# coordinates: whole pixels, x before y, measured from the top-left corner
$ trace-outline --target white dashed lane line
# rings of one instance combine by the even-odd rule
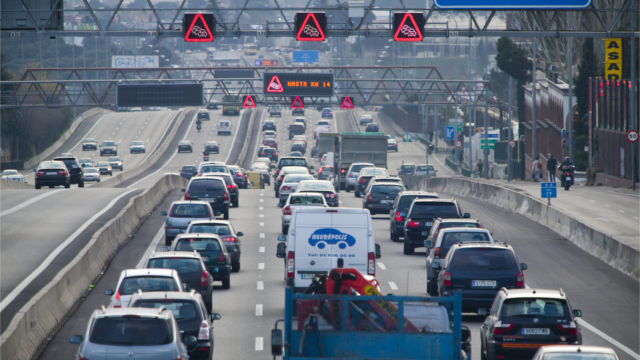
[[[255,351],[263,351],[263,346],[264,340],[263,342],[263,337],[256,337],[255,344]]]
[[[265,233],[260,233],[259,236],[261,238],[265,238]]]
[[[260,226],[264,226],[264,222],[260,222],[259,224]]]
[[[259,199],[260,202],[264,202],[264,199]]]
[[[385,265],[381,262],[377,262],[378,267],[382,270],[386,270],[386,269]]]
[[[260,205],[259,210],[264,210],[264,208],[265,207],[261,206]]]
[[[264,253],[265,252],[265,248],[266,247],[263,246],[259,247],[259,251],[260,253]]]
[[[265,264],[263,263],[259,263],[258,265],[258,269],[260,270],[264,270],[265,268]]]
[[[259,214],[259,217],[263,218],[264,216],[264,214]]]
[[[255,316],[262,316],[263,314],[263,305],[261,304],[256,304],[255,312]]]
[[[397,285],[393,282],[389,282],[389,285],[392,290],[398,290],[398,289]]]
[[[264,290],[264,282],[262,281],[257,281],[257,290]]]

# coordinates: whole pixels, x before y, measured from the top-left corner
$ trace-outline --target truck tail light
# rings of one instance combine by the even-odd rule
[[[367,196],[367,202],[371,203],[372,201],[373,203],[373,198],[371,193],[370,192]]]
[[[368,255],[368,265],[367,267],[368,275],[370,275],[374,276],[375,274],[375,253],[373,252],[369,252]]]
[[[229,200],[229,192],[225,192],[223,196],[223,201],[224,201],[228,202]]]
[[[563,333],[573,336],[577,335],[577,328],[575,322],[572,321],[568,324],[559,324],[557,325],[559,330]]]
[[[202,287],[206,287],[208,284],[208,275],[207,271],[205,271],[201,274],[200,281],[200,286]]]
[[[445,272],[444,275],[444,285],[447,286],[451,286],[451,273],[449,272]]]
[[[286,215],[290,215],[292,214],[290,206],[286,206],[283,211],[283,214]]]
[[[185,200],[191,200],[191,196],[190,192],[187,191],[185,194]]]
[[[406,224],[407,228],[415,228],[419,227],[420,223],[419,221],[411,221],[413,220],[409,218],[408,220],[407,218]]]
[[[121,298],[119,290],[116,293],[113,305],[114,305],[114,308],[121,308]]]
[[[517,277],[517,281],[516,288],[524,288],[524,277],[523,273],[518,273]]]
[[[293,278],[294,276],[295,262],[295,255],[294,251],[289,251],[287,255],[287,277],[289,278]]]
[[[500,320],[495,323],[493,333],[495,335],[501,335],[507,333],[508,333],[513,329],[514,325],[515,324],[503,324]]]
[[[198,340],[209,340],[210,335],[210,331],[209,326],[206,321],[202,321],[199,332],[198,336]]]

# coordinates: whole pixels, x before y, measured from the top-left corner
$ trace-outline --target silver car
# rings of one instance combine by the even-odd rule
[[[285,203],[287,200],[290,194],[295,192],[297,188],[299,182],[305,180],[314,180],[314,177],[312,175],[296,174],[290,174],[285,176],[281,185],[279,193],[280,199],[280,203]]]
[[[83,174],[83,178],[85,182],[91,181],[100,182],[100,173],[99,169],[92,167],[88,167],[84,169]]]
[[[416,166],[415,175],[430,176],[435,177],[436,175],[437,170],[434,169],[433,165],[432,165],[421,164]]]
[[[172,203],[169,212],[163,211],[160,214],[167,217],[165,224],[165,245],[170,246],[175,237],[180,234],[185,232],[191,222],[199,220],[210,220],[214,219],[214,213],[209,203],[205,201],[197,201],[185,200],[183,201],[176,201]]]
[[[111,289],[105,291],[105,295],[110,296],[110,307],[115,308],[127,308],[133,294],[139,291],[147,292],[148,291],[175,291],[184,292],[183,284],[177,271],[173,269],[158,269],[128,269],[122,270],[115,292]]]
[[[298,208],[313,206],[329,207],[325,199],[325,197],[322,193],[310,192],[300,192],[291,194],[284,205],[280,203],[277,206],[283,208],[281,217],[282,223],[282,233],[287,235],[293,211]]]
[[[133,141],[130,145],[130,152],[131,154],[136,153],[146,153],[146,147],[143,141]]]
[[[25,177],[16,170],[4,170],[2,173],[1,177],[2,179],[18,181],[23,183],[25,182],[24,178]]]
[[[113,156],[108,158],[108,161],[112,169],[119,169],[121,172],[124,169],[123,160],[121,159],[117,156]]]
[[[196,350],[197,338],[188,334],[183,337],[171,310],[160,308],[123,308],[103,309],[95,310],[89,320],[85,335],[72,335],[68,343],[80,345],[77,354],[76,358],[80,359],[103,360],[128,358],[135,355],[135,358],[147,358],[157,360],[166,360],[185,359],[189,358],[188,351]]]

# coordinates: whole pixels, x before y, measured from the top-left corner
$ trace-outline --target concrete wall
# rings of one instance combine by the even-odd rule
[[[427,178],[419,176],[402,176],[404,183],[412,190],[424,190],[441,192],[480,199],[499,207],[521,215],[534,221],[556,232],[590,254],[604,261],[611,266],[636,280],[640,280],[640,254],[635,250],[573,218],[565,213],[534,198],[503,187],[460,178]]]
[[[166,175],[143,193],[131,199],[126,207],[115,217],[98,230],[87,244],[68,265],[59,272],[51,282],[44,287],[22,307],[0,338],[0,359],[27,360],[31,358],[67,315],[77,302],[90,291],[90,286],[100,276],[103,269],[121,246],[128,240],[130,235],[148,215],[155,208],[160,204],[165,196],[173,189],[186,187],[188,181],[178,175]]]
[[[34,189],[34,187],[35,186],[24,183],[13,180],[0,179],[0,190],[11,189]]]

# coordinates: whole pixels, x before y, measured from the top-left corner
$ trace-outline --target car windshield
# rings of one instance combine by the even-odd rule
[[[85,158],[83,158],[78,161],[81,163],[91,163],[91,159]]]
[[[457,250],[453,255],[450,266],[450,271],[468,271],[478,273],[485,271],[489,272],[503,270],[509,270],[517,272],[519,268],[515,258],[513,252],[507,249],[489,248],[463,248]]]
[[[290,204],[293,205],[303,205],[301,204],[310,205],[324,205],[323,198],[319,196],[291,196],[290,200]]]
[[[210,214],[207,205],[203,204],[191,203],[184,204],[174,204],[171,210],[170,215],[172,217],[180,218],[203,217],[210,217]]]
[[[124,346],[154,346],[170,344],[173,340],[173,334],[172,329],[168,321],[160,318],[155,318],[130,316],[97,318],[93,326],[88,342],[101,345]]]
[[[618,360],[615,356],[611,354],[597,353],[588,353],[584,352],[577,353],[573,352],[569,353],[557,352],[548,353],[544,354],[543,360]]]
[[[2,174],[5,175],[18,175],[18,171],[14,170],[4,170]]]
[[[106,141],[101,145],[106,146],[115,146],[115,142],[111,141]]]
[[[361,170],[359,174],[361,176],[369,175],[367,176],[387,176],[389,175],[387,170],[385,169],[380,169],[366,168]]]
[[[192,182],[189,187],[188,191],[210,191],[225,190],[226,187],[222,179],[218,180],[212,179],[201,179]]]
[[[138,300],[130,307],[144,308],[159,309],[162,307],[172,312],[175,319],[179,322],[193,320],[201,320],[201,313],[198,309],[198,304],[192,300],[158,299],[160,300],[146,299]]]
[[[410,207],[412,202],[416,199],[429,198],[436,198],[436,196],[422,195],[405,195],[407,196],[402,196],[397,207],[398,207],[398,209],[406,210]]]
[[[175,251],[221,251],[221,246],[218,240],[213,238],[195,238],[191,239],[181,239],[176,245]]]
[[[175,269],[180,275],[184,274],[196,272],[204,270],[202,266],[201,260],[198,258],[181,258],[174,257],[170,258],[156,258],[148,260],[147,268],[152,268]]]
[[[298,186],[298,190],[301,191],[334,191],[333,185],[330,183],[318,183],[314,182],[312,183],[300,183]]]
[[[395,198],[396,195],[404,190],[403,186],[397,185],[377,185],[372,187],[371,192],[377,194],[391,196],[389,197]]]
[[[95,140],[93,139],[85,139],[84,142],[87,143],[95,143]]]
[[[374,167],[373,164],[360,164],[356,165],[352,165],[350,172],[354,172],[359,173],[363,168]]]
[[[205,145],[210,146],[217,146],[218,144],[218,143],[214,141],[210,141]]]
[[[92,168],[87,168],[86,170],[85,168],[85,173],[98,173],[98,169]]]
[[[173,277],[159,276],[140,276],[138,277],[130,277],[124,278],[118,290],[121,295],[130,295],[140,290],[144,292],[155,291],[180,291],[180,288]]]
[[[226,166],[212,165],[206,165],[201,167],[201,173],[224,173],[228,172],[228,168]]]
[[[299,176],[301,175],[287,175],[284,180],[283,183],[299,183],[300,181],[307,180],[313,180],[313,176],[309,175]]]
[[[503,318],[521,317],[550,318],[568,318],[570,313],[567,302],[565,300],[561,299],[537,298],[534,297],[530,298],[517,298],[505,300],[502,307],[502,314]]]
[[[432,215],[444,218],[459,217],[457,206],[453,203],[424,202],[415,202],[411,210],[411,215]]]

